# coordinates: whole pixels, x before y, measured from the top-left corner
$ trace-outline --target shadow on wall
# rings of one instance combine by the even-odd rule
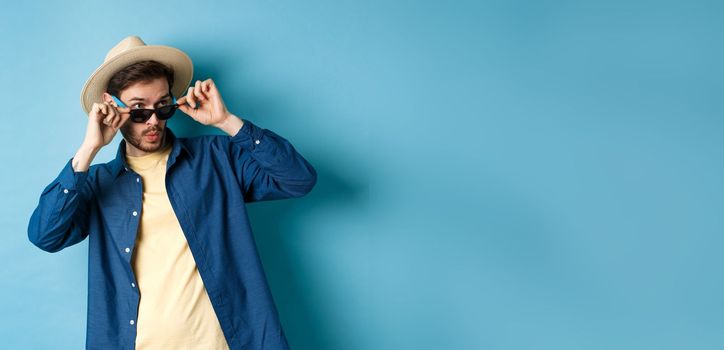
[[[315,264],[306,264],[295,259],[303,254],[295,251],[298,241],[310,241],[301,235],[310,235],[310,230],[304,227],[308,217],[324,211],[331,205],[338,206],[362,207],[362,185],[353,185],[335,175],[333,169],[317,159],[303,154],[318,172],[318,183],[310,193],[299,199],[259,202],[247,204],[254,235],[283,325],[292,349],[299,350],[332,350],[345,348],[345,341],[332,331],[339,328],[324,312],[329,309],[329,305],[318,305],[326,296],[335,292],[322,290],[323,286],[318,285],[307,277],[319,275],[313,271]]]
[[[294,257],[302,255],[294,252],[297,241],[304,241],[303,235],[310,231],[304,227],[307,218],[330,205],[357,207],[363,206],[364,179],[347,179],[341,177],[334,167],[338,162],[323,159],[324,155],[317,157],[297,149],[314,167],[318,174],[318,180],[313,190],[302,198],[248,203],[247,207],[257,246],[283,327],[292,349],[299,350],[330,350],[343,348],[344,341],[333,334],[333,320],[323,313],[327,305],[316,305],[322,298],[314,296],[330,294],[321,292],[322,287],[307,279],[309,268],[293,261]],[[245,107],[236,103],[248,88],[242,84],[230,86],[226,83],[217,83],[228,109],[243,118],[244,114],[237,111],[253,109],[255,115],[263,116],[263,120],[248,119],[265,129],[276,120],[285,120],[294,115],[308,115],[310,111],[295,111],[285,107],[283,100],[258,95],[260,91],[254,91],[254,98]],[[179,110],[168,124],[180,138],[208,134],[224,134],[220,130],[199,124]],[[195,73],[194,80],[217,79],[225,70],[210,63],[195,61]],[[279,133],[294,145],[294,137]]]

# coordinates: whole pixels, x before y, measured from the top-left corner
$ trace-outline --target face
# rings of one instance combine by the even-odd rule
[[[159,120],[154,112],[149,120],[143,123],[136,123],[129,119],[120,129],[122,135],[126,141],[126,154],[132,156],[141,156],[153,153],[162,148],[166,142],[166,120]],[[148,82],[139,82],[132,85],[123,90],[117,97],[132,109],[144,108],[150,109],[172,103],[168,85],[166,78],[158,78]],[[108,93],[104,93],[104,99],[109,102],[113,101]]]

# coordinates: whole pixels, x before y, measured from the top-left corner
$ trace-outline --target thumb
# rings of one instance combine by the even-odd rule
[[[116,131],[120,129],[128,120],[130,117],[130,113],[128,112],[124,112],[120,110],[120,108],[119,107],[119,111],[121,111],[120,120],[117,125],[114,128]]]
[[[197,110],[194,109],[186,104],[183,104],[177,101],[179,104],[179,109],[186,114],[193,117],[196,115],[197,111]]]
[[[190,107],[190,105],[187,98],[188,96],[189,95],[184,95],[184,96],[180,98],[175,102],[178,104],[182,106],[185,106]],[[190,108],[198,109],[198,102],[196,108],[192,107]]]
[[[131,108],[129,107],[116,107],[119,113],[124,114],[130,114]]]

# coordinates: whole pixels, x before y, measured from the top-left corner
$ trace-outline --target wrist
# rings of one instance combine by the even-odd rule
[[[83,172],[88,170],[93,159],[98,152],[99,148],[83,144],[76,153],[73,158],[72,165],[74,172]]]
[[[83,142],[79,148],[77,153],[90,154],[94,155],[99,152],[101,148],[96,145],[90,144],[92,143]]]
[[[220,129],[229,135],[233,136],[237,134],[243,125],[243,120],[237,116],[231,113],[228,113],[226,118],[221,122],[214,125],[216,127]]]

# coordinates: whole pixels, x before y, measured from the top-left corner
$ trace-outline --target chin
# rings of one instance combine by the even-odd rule
[[[163,143],[163,139],[158,139],[160,140],[154,143],[146,142],[144,140],[143,146],[148,149],[155,151],[156,151],[162,148]]]

